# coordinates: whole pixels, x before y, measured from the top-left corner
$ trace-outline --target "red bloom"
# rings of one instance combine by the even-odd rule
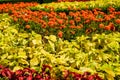
[[[25,27],[26,29],[30,29],[30,25],[26,25]]]
[[[99,28],[104,28],[104,24],[102,22],[100,25],[99,23]]]
[[[58,32],[58,37],[61,38],[63,37],[63,32],[61,31]]]
[[[120,24],[120,19],[116,19],[115,22],[118,24]]]
[[[72,26],[73,25],[75,24],[74,20],[70,20],[69,22]]]
[[[106,25],[104,29],[107,30],[111,30],[111,27],[108,25],[107,27]]]

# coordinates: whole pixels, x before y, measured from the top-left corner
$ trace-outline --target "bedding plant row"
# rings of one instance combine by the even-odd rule
[[[120,31],[120,11],[118,10],[117,10],[111,6],[108,7],[106,12],[102,11],[102,9],[100,8],[95,8],[91,10],[87,9],[83,10],[71,11],[67,12],[69,13],[65,12],[58,12],[52,11],[48,12],[40,10],[36,11],[33,11],[30,9],[28,7],[30,5],[36,6],[38,4],[27,4],[28,6],[24,6],[25,4],[23,3],[21,3],[16,5],[10,4],[4,4],[0,6],[3,6],[0,10],[1,13],[6,12],[13,18],[13,23],[16,22],[22,24],[18,27],[21,29],[22,28],[28,30],[26,31],[30,31],[34,30],[34,31],[43,35],[48,35],[53,34],[60,37],[61,38],[69,40],[69,39],[73,39],[77,36],[83,35],[83,34],[87,35],[97,33],[104,33],[102,32],[108,33],[112,31]],[[20,6],[23,5],[22,7]],[[17,7],[14,7],[15,6]]]
[[[1,64],[0,66],[0,80],[71,80],[69,79],[76,80],[80,80],[78,79],[85,80],[92,80],[94,79],[99,80],[103,80],[97,75],[99,74],[93,74],[93,75],[89,72],[84,72],[84,74],[80,74],[75,72],[71,72],[67,70],[66,70],[62,72],[60,72],[62,73],[58,75],[62,75],[60,77],[56,78],[52,75],[54,74],[51,75],[52,67],[51,67],[48,65],[43,65],[42,70],[40,73],[33,69],[27,68],[17,70],[14,72],[9,69],[10,68],[3,67]]]

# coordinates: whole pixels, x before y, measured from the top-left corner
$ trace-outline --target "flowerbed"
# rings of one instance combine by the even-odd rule
[[[75,12],[71,11],[67,13],[63,12],[58,12],[60,13],[53,11],[48,12],[42,11],[31,11],[27,6],[23,7],[19,7],[23,4],[17,5],[18,6],[17,10],[16,7],[14,10],[14,4],[12,10],[8,8],[2,9],[5,7],[1,8],[1,12],[6,12],[7,9],[9,14],[11,17],[12,15],[14,22],[22,24],[18,27],[29,30],[30,31],[34,30],[35,32],[40,33],[40,34],[46,36],[44,35],[49,35],[53,34],[61,38],[69,40],[69,39],[73,39],[77,36],[79,36],[85,34],[85,35],[97,33],[104,33],[102,32],[108,33],[112,31],[120,31],[120,11],[114,10],[116,9],[110,6],[107,10],[107,12],[101,11],[103,10],[99,8],[95,8],[92,10],[87,10],[89,9],[83,10],[79,10]],[[8,4],[9,7],[9,5],[11,6],[13,4]],[[37,4],[33,5],[34,6]]]
[[[0,44],[0,64],[8,68],[0,67],[0,75],[2,78],[7,76],[13,80],[16,78],[17,80],[26,79],[28,78],[32,80],[32,79],[36,80],[36,75],[38,75],[37,78],[47,80],[48,79],[55,80],[60,79],[66,80],[68,79],[77,80],[85,78],[87,80],[93,80],[93,78],[97,80],[105,79],[109,79],[114,80],[114,79],[119,80],[120,73],[119,68],[120,70],[120,54],[119,56],[120,50],[120,12],[111,6],[107,7],[107,12],[99,8],[95,8],[92,10],[87,9],[83,10],[74,11],[66,12],[56,12],[51,7],[51,11],[44,11],[40,10],[36,11],[35,9],[33,12],[29,6],[35,6],[39,4],[35,3],[21,3],[13,4],[7,3],[9,4],[1,4],[0,7]],[[43,70],[43,65],[47,65],[48,70]],[[86,72],[90,72],[92,74],[84,73]],[[19,73],[21,75],[15,75]],[[51,68],[52,66],[52,70],[49,70]],[[7,69],[10,68],[11,70]]]
[[[13,4],[0,5],[3,6],[0,10],[1,13],[6,12],[8,12],[11,17],[12,15],[14,22],[15,22],[22,24],[19,27],[21,28],[28,29],[28,31],[34,30],[34,31],[43,35],[48,35],[53,34],[60,37],[60,38],[69,39],[73,39],[77,36],[84,35],[82,34],[87,34],[87,35],[91,33],[101,33],[105,32],[107,33],[113,31],[120,31],[120,11],[116,11],[115,8],[114,8],[110,6],[107,10],[107,12],[101,11],[103,10],[99,8],[95,8],[92,10],[87,10],[89,9],[84,10],[80,10],[75,12],[71,11],[67,13],[63,12],[59,12],[59,13],[53,11],[49,12],[41,11],[32,11],[28,8],[26,7],[30,6],[34,6],[38,5],[36,3],[32,4],[28,4],[20,3],[21,4],[11,5]],[[19,7],[13,7],[17,5]],[[22,8],[21,6],[22,4]],[[12,5],[12,9],[11,7]]]
[[[71,72],[75,72],[80,74],[85,72],[87,71],[93,74],[97,72],[99,76],[100,76],[105,79],[105,78],[109,79],[113,79],[115,76],[119,76],[120,73],[119,70],[120,67],[119,62],[120,43],[120,33],[112,33],[108,35],[102,34],[94,34],[90,37],[91,36],[86,36],[76,37],[76,39],[75,40],[71,40],[71,42],[67,41],[68,40],[63,40],[53,35],[47,36],[43,36],[32,31],[32,32],[33,33],[20,30],[19,30],[18,26],[21,24],[11,24],[12,21],[11,20],[6,13],[5,15],[1,15],[1,19],[2,17],[0,24],[1,25],[0,32],[0,50],[1,48],[0,57],[0,64],[1,64],[8,67],[12,70],[15,71],[21,69],[27,68],[28,67],[36,70],[40,72],[41,72],[42,68],[42,65],[46,64],[52,67],[53,67],[53,72],[52,70],[51,74],[61,77],[59,71],[69,70]],[[53,74],[56,73],[58,74]]]

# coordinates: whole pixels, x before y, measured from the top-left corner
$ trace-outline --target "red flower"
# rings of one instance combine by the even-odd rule
[[[63,24],[63,20],[61,19],[57,19],[58,24],[61,24],[59,25]]]
[[[69,22],[72,26],[73,25],[75,24],[74,20],[70,20]]]
[[[13,18],[14,22],[17,22],[19,20],[15,17]]]
[[[104,28],[104,24],[102,22],[100,25],[99,23],[99,28]]]
[[[26,29],[30,29],[30,25],[26,25],[25,27]]]
[[[111,21],[109,24],[111,30],[114,31],[115,31],[115,27],[113,23]]]
[[[107,27],[106,25],[104,29],[107,30],[111,30],[111,27],[108,25]]]
[[[72,29],[76,28],[76,26],[72,25],[69,27]]]
[[[120,24],[120,19],[116,19],[115,22],[118,24]]]
[[[63,32],[61,31],[58,32],[58,37],[61,38],[63,37]]]

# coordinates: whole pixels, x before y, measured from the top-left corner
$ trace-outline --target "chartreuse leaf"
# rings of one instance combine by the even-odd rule
[[[24,59],[19,59],[18,61],[19,63],[29,65],[28,61]]]
[[[57,40],[55,35],[51,35],[49,36],[45,36],[45,38],[52,41],[52,42],[56,42]]]
[[[38,59],[35,57],[30,60],[30,65],[33,66],[40,64],[39,63]]]
[[[107,64],[104,64],[101,68],[102,70],[106,72],[106,76],[107,80],[114,80],[115,74],[113,70],[111,65]]]
[[[92,72],[94,71],[90,68],[84,67],[80,67],[80,70],[83,72]]]
[[[3,60],[8,57],[8,54],[4,54],[1,56],[1,60]]]
[[[26,59],[27,57],[25,50],[24,52],[23,49],[19,49],[18,56],[18,57]]]
[[[23,69],[21,66],[15,66],[13,69],[14,72],[18,70]]]
[[[108,80],[114,80],[114,77],[109,74],[106,75],[107,79]]]
[[[112,41],[112,42],[108,44],[108,47],[112,49],[112,50],[116,50],[118,53],[118,50],[120,47],[119,43],[116,41]]]
[[[52,51],[55,51],[55,46],[53,42],[49,40],[48,41],[51,47]]]
[[[116,75],[120,75],[120,67],[116,68],[114,70],[116,74]]]
[[[61,57],[56,58],[56,62],[57,64],[68,65],[67,61],[68,62],[72,62],[73,60],[68,57],[67,58],[65,54],[63,55],[59,56]]]
[[[43,49],[41,49],[41,53],[47,58],[49,59],[51,63],[55,63],[56,59],[53,55],[54,54],[51,54]]]

